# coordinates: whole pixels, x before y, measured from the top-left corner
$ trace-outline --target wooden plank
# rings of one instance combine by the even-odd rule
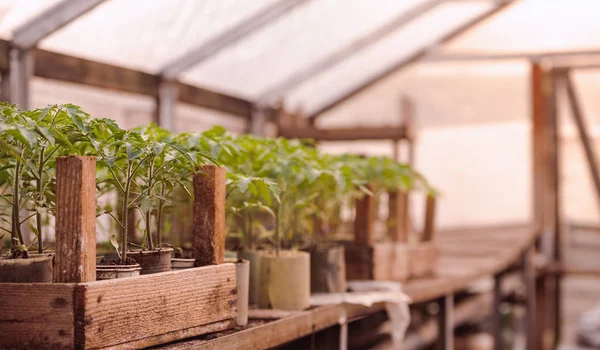
[[[130,69],[38,49],[34,49],[35,56],[34,75],[38,77],[62,81],[118,91],[147,95],[157,97],[160,78],[154,75]],[[178,101],[199,107],[216,110],[249,120],[251,116],[251,103],[243,99],[183,83],[177,82],[175,86],[179,92]],[[2,52],[0,46],[0,58]]]
[[[409,192],[389,192],[388,196],[389,220],[388,218],[389,230],[389,235],[397,242],[406,243],[410,234],[410,221],[408,208],[409,204]]]
[[[435,225],[436,203],[436,197],[428,195],[426,201],[424,224],[423,235],[422,240],[425,242],[435,241]]]
[[[73,297],[75,288],[73,284],[57,284],[53,283],[41,284],[20,284],[0,283],[0,346],[4,348],[74,348],[74,302]]]
[[[241,117],[246,120],[250,120],[252,103],[243,99],[203,88],[181,83],[177,83],[176,86],[179,93],[178,97],[180,102],[189,104],[194,106],[211,109],[219,111]]]
[[[80,284],[77,288],[78,303],[84,309],[77,316],[76,324],[84,329],[76,338],[76,346],[88,348],[109,347],[114,346],[123,347],[133,344],[137,347],[155,345],[167,339],[172,340],[179,338],[190,337],[220,329],[231,324],[222,322],[215,327],[216,322],[233,320],[237,312],[236,268],[234,264],[221,264],[210,266],[141,276],[134,278],[125,278]]]
[[[288,138],[300,138],[313,139],[317,141],[343,141],[366,140],[398,140],[406,138],[405,126],[391,125],[380,127],[364,127],[342,128],[328,128],[324,129],[316,128],[308,128],[280,129],[280,136]]]
[[[38,49],[35,49],[35,62],[34,75],[38,77],[91,86],[101,88],[153,96],[157,94],[158,84],[158,78],[154,75],[116,66]]]
[[[201,170],[203,173],[195,174],[193,180],[194,187],[193,256],[196,260],[196,266],[202,266],[223,263],[224,259],[225,243],[225,211],[226,181],[225,168],[214,165],[204,165]]]
[[[9,58],[10,46],[9,42],[4,40],[0,40],[0,71],[5,71],[9,69]]]
[[[96,158],[89,156],[71,156],[67,157],[58,157],[56,161],[56,218],[55,222],[56,232],[56,254],[54,258],[54,281],[65,283],[87,282],[96,280]]]
[[[385,68],[375,75],[368,78],[357,86],[351,89],[320,108],[311,114],[310,118],[315,119],[319,116],[332,109],[372,86],[383,79],[420,60],[428,55],[433,48],[439,47],[479,25],[498,13],[507,8],[507,6],[515,2],[517,2],[513,0],[499,2],[489,10],[485,11],[479,15],[454,29],[441,37],[431,44],[426,46],[407,57],[404,57],[390,66]]]
[[[19,49],[27,50],[35,46],[43,39],[99,5],[106,0],[63,0],[58,2],[36,15],[30,18],[13,30],[12,44]]]
[[[361,198],[356,200],[355,207],[354,230],[354,243],[361,245],[368,245],[373,242],[374,232],[374,225],[375,215],[374,200],[373,196],[364,194]]]

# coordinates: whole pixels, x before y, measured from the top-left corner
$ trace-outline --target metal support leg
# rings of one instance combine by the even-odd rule
[[[500,305],[502,301],[501,288],[502,274],[499,274],[494,277],[493,302],[492,309],[492,324],[494,340],[494,349],[499,350],[503,348],[502,329],[502,316],[500,312]]]
[[[174,127],[174,120],[176,103],[178,98],[178,92],[174,82],[168,81],[161,81],[158,88],[158,93],[156,109],[156,123],[163,128],[173,131]]]
[[[10,54],[10,102],[17,105],[21,109],[29,109],[29,82],[33,72],[33,54],[29,51],[17,49],[11,49]]]
[[[541,339],[536,334],[536,279],[535,268],[533,264],[533,258],[534,248],[530,248],[523,256],[523,276],[526,289],[526,345],[526,350],[534,350]]]
[[[438,343],[437,350],[450,350],[454,348],[454,326],[453,313],[454,309],[453,300],[453,295],[447,295],[439,299],[438,304],[439,302],[438,327],[439,331],[438,338]]]

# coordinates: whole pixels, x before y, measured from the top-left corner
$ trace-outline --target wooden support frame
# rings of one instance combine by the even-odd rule
[[[157,98],[161,79],[155,75],[130,69],[39,49],[31,49],[33,63],[30,68],[33,76],[47,79],[56,80],[116,91],[152,96]],[[179,82],[173,82],[178,91],[178,101],[193,106],[215,110],[236,116],[246,120],[251,120],[252,103],[244,99]],[[8,71],[10,67],[10,47],[8,41],[0,40],[0,71]]]
[[[454,29],[424,48],[415,52],[408,57],[402,59],[378,73],[362,82],[354,88],[314,111],[309,118],[314,119],[348,100],[352,97],[367,89],[383,79],[420,60],[428,55],[432,49],[444,44],[468,31],[504,10],[516,0],[504,0],[496,3],[491,9],[484,12]]]
[[[161,70],[161,77],[168,79],[175,79],[182,73],[188,69],[202,62],[214,54],[250,35],[261,28],[285,15],[294,9],[311,0],[280,0],[255,14],[232,28],[209,39],[199,47],[193,49],[181,56],[166,64]]]
[[[0,347],[13,348],[142,348],[208,333],[234,328],[237,311],[237,296],[236,265],[229,263],[111,280],[95,281],[95,255],[91,255],[95,247],[95,159],[91,157],[67,157],[57,159],[57,208],[57,269],[56,277],[70,283],[0,283],[0,293],[6,297],[0,298],[0,323],[3,327],[0,337]],[[215,257],[221,253],[208,246],[205,252],[194,251],[202,257],[210,256]],[[209,225],[215,225],[214,220],[202,226],[211,232]],[[221,242],[213,242],[213,246],[221,246]],[[224,195],[220,207],[224,207]]]
[[[590,173],[596,192],[599,207],[600,209],[600,172],[598,168],[595,150],[590,139],[579,100],[573,83],[568,71],[564,70],[559,70],[554,72],[556,73],[558,79],[563,83],[566,90],[569,103],[571,109],[571,113],[574,119],[584,150]]]
[[[443,0],[429,0],[412,8],[402,12],[391,20],[333,53],[304,69],[294,74],[293,76],[270,88],[260,95],[258,101],[269,102],[280,97],[311,79],[323,73],[364,49],[375,44],[394,31],[406,25],[443,2]]]

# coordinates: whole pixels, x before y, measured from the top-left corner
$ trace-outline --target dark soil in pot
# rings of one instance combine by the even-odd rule
[[[169,271],[171,270],[171,259],[173,252],[173,248],[160,248],[152,251],[140,250],[136,250],[128,251],[127,256],[139,264],[142,268],[141,274],[150,274]]]
[[[30,254],[29,258],[17,258],[13,259],[5,258],[0,258],[0,282],[5,283],[48,283],[52,282],[53,276],[53,254]]]

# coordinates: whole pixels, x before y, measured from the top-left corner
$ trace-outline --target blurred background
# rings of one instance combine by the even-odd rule
[[[303,137],[297,130],[346,129],[360,130],[341,140],[321,139],[317,147],[332,153],[350,152],[385,155],[414,163],[442,193],[437,224],[440,229],[491,226],[528,223],[534,221],[534,176],[532,144],[532,67],[580,67],[568,71],[593,151],[600,144],[600,64],[600,0],[527,0],[515,1],[481,0],[239,0],[0,0],[0,62],[2,99],[18,104],[22,108],[37,108],[52,103],[75,103],[94,116],[114,118],[124,128],[155,122],[174,131],[202,131],[219,124],[236,133],[253,132],[261,135]],[[555,90],[558,125],[561,228],[570,234],[561,236],[566,259],[586,268],[600,271],[596,253],[600,247],[600,220],[597,192],[565,89]],[[575,325],[580,314],[596,305],[600,289],[599,275],[565,276],[563,301],[563,342],[575,344]],[[377,130],[399,128],[408,123],[415,128],[409,151],[402,142],[377,134]],[[285,129],[281,115],[292,114],[293,127]],[[416,203],[411,215],[421,217],[423,205]]]

